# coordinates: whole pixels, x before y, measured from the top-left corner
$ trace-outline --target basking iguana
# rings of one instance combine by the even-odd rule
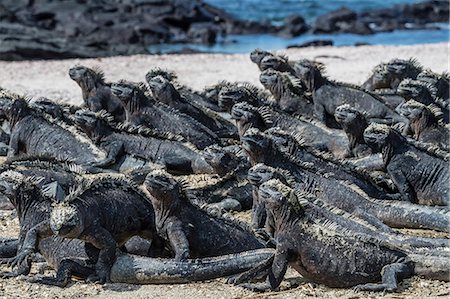
[[[425,83],[433,87],[432,91],[434,91],[432,95],[436,98],[442,99],[442,101],[448,105],[450,99],[449,95],[450,91],[450,75],[447,73],[437,74],[429,70],[425,70],[417,75],[417,80]]]
[[[372,154],[370,147],[365,143],[363,134],[368,125],[369,125],[366,118],[364,114],[347,104],[343,104],[345,105],[338,106],[335,111],[334,116],[336,120],[344,130],[347,136],[348,140],[348,149],[344,157],[348,158],[353,157],[361,158]]]
[[[408,118],[409,122],[403,133],[407,135],[411,133],[414,139],[420,142],[437,146],[447,151],[450,151],[449,139],[450,133],[447,127],[443,126],[441,120],[442,116],[442,112],[434,107],[430,107],[416,101],[410,100],[398,106],[396,111]]]
[[[291,114],[295,114],[305,116],[312,116],[313,112],[313,101],[310,96],[306,94],[306,90],[301,81],[294,77],[288,73],[279,72],[271,69],[269,69],[262,72],[259,78],[260,82],[265,88],[269,90],[280,109],[285,112]]]
[[[433,154],[424,150],[419,149],[410,143],[398,132],[385,125],[372,124],[364,131],[364,138],[366,142],[374,150],[382,153],[385,167],[392,180],[397,187],[401,195],[401,199],[409,202],[427,205],[440,205],[447,206],[449,203],[450,189],[448,182],[450,177],[448,162]]]
[[[112,91],[122,102],[125,107],[126,113],[126,120],[133,125],[143,125],[159,131],[183,136],[187,140],[201,149],[213,144],[220,143],[218,136],[208,128],[196,121],[188,115],[180,112],[162,103],[155,101],[150,95],[146,94],[145,86],[121,81],[121,82],[112,84]]]
[[[264,71],[268,69],[272,69],[280,72],[284,72],[289,73],[294,76],[296,75],[294,70],[292,66],[289,62],[287,57],[282,55],[267,55],[260,61],[259,65],[260,71]]]
[[[317,119],[326,124],[333,127],[337,125],[334,118],[334,114],[337,107],[344,104],[348,104],[352,107],[366,113],[367,119],[371,122],[376,122],[392,124],[402,122],[406,122],[406,119],[398,114],[392,109],[386,105],[380,97],[375,94],[370,93],[357,86],[330,80],[323,75],[324,69],[323,65],[317,64],[308,60],[299,60],[294,67],[298,77],[312,94],[314,109],[314,115]]]
[[[221,88],[221,89],[218,95],[218,104],[222,111],[230,112],[233,106],[238,103],[245,102],[256,107],[272,104],[268,100],[269,96],[266,92],[255,86],[248,83],[241,84],[235,83],[233,84],[229,84]]]
[[[238,129],[239,135],[243,136],[248,129],[253,127],[263,131],[273,127],[277,127],[285,131],[289,132],[302,138],[309,147],[314,148],[331,153],[336,156],[343,156],[346,150],[346,143],[345,136],[342,131],[329,128],[318,122],[312,119],[301,117],[294,117],[277,111],[271,107],[266,106],[256,107],[246,103],[239,103],[234,105],[231,111],[231,116],[236,122]]]
[[[379,89],[391,89],[396,90],[401,81],[406,78],[416,79],[419,73],[422,72],[422,66],[418,63],[416,59],[410,58],[409,60],[397,59],[393,59],[386,63],[381,63],[375,67],[372,71],[372,75],[360,86],[369,91],[373,91]]]
[[[231,123],[212,111],[201,106],[192,101],[188,100],[179,93],[171,82],[162,76],[156,76],[148,81],[149,86],[154,98],[158,101],[163,103],[183,113],[188,115],[211,130],[222,138],[232,138],[237,136],[236,128]]]
[[[210,173],[214,172],[213,168],[207,163],[202,155],[194,146],[184,142],[169,133],[163,133],[144,128],[135,128],[124,126],[115,126],[107,113],[96,113],[84,110],[80,110],[75,114],[74,119],[77,124],[96,144],[107,152],[107,159],[111,165],[119,163],[118,169],[124,171],[145,166],[145,162],[151,162],[159,164],[165,167],[168,171],[181,174],[192,173]],[[137,159],[137,163],[128,163],[127,161],[132,158]]]
[[[242,146],[249,155],[249,159],[252,165],[262,163],[275,168],[280,168],[289,171],[296,181],[304,190],[314,194],[330,205],[335,206],[349,213],[354,214],[382,230],[391,231],[388,225],[393,227],[422,228],[432,229],[442,231],[449,231],[450,217],[446,214],[446,210],[436,208],[420,206],[410,203],[396,201],[378,200],[372,198],[354,185],[326,175],[319,175],[310,169],[308,163],[303,163],[286,154],[285,151],[279,149],[269,137],[255,129],[251,129],[241,138]]]
[[[274,236],[277,245],[274,258],[268,270],[264,269],[258,269],[266,273],[266,279],[264,283],[246,284],[242,286],[255,291],[263,291],[267,289],[277,289],[283,279],[289,264],[306,279],[332,287],[355,287],[355,290],[380,291],[395,291],[398,287],[398,281],[415,275],[421,275],[431,279],[449,280],[449,262],[447,257],[430,257],[426,255],[413,254],[409,255],[370,238],[356,234],[351,230],[347,230],[333,222],[315,218],[303,204],[304,200],[301,196],[295,194],[292,189],[275,179],[262,184],[259,189],[259,197],[263,201],[270,211],[274,220]],[[234,280],[239,283],[239,278]]]
[[[257,48],[250,53],[250,60],[257,65],[260,71],[264,71],[261,66],[261,63],[262,59],[268,56],[275,56],[274,54],[268,51],[263,50],[259,48]]]
[[[12,157],[23,154],[30,155],[46,155],[68,160],[85,165],[100,166],[107,164],[106,153],[100,149],[85,135],[74,127],[66,125],[62,122],[48,117],[44,114],[39,114],[30,108],[24,99],[18,98],[12,104],[11,108],[8,112],[8,118],[11,128],[11,136],[9,146],[8,157]]]
[[[228,220],[210,215],[205,211],[190,203],[181,185],[170,174],[159,171],[155,171],[146,176],[144,185],[154,206],[155,212],[156,227],[158,235],[168,242],[175,254],[175,260],[179,261],[195,257],[206,257],[232,253],[236,253],[265,247],[260,241],[254,236],[252,232],[235,221]]]
[[[414,236],[400,233],[396,231],[388,232],[383,232],[360,218],[354,216],[338,208],[329,205],[323,202],[320,197],[308,193],[300,187],[297,191],[297,183],[287,170],[278,169],[262,164],[257,164],[248,171],[248,178],[253,187],[253,198],[252,221],[254,228],[261,229],[265,229],[269,235],[273,236],[274,224],[270,211],[267,211],[263,201],[259,200],[258,188],[264,183],[272,179],[276,179],[298,192],[303,194],[308,201],[307,207],[312,216],[318,219],[335,222],[346,230],[351,230],[358,234],[363,234],[385,244],[389,244],[397,248],[413,253],[427,252],[428,254],[441,255],[449,255],[448,248],[450,241],[444,238],[433,238]]]
[[[113,116],[116,122],[121,122],[125,120],[125,111],[123,106],[119,99],[111,93],[110,84],[105,82],[104,77],[104,73],[99,69],[93,69],[83,66],[76,66],[69,69],[69,77],[73,80],[80,86],[84,103],[87,108],[95,112],[102,110],[105,110]]]

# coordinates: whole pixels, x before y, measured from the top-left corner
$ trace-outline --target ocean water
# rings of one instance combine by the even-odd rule
[[[405,30],[390,32],[385,32],[372,35],[339,34],[331,35],[323,34],[317,35],[305,34],[294,38],[288,39],[266,34],[233,36],[219,37],[217,43],[210,45],[188,44],[161,44],[149,46],[149,53],[165,53],[176,52],[186,49],[190,49],[203,52],[226,53],[247,53],[258,47],[269,50],[276,50],[283,49],[290,45],[303,43],[314,40],[332,40],[335,46],[349,46],[358,43],[394,45],[406,45],[411,44],[444,42],[450,40],[450,24],[432,24],[432,26],[438,25],[442,30]],[[281,23],[284,18],[293,14],[300,14],[306,19],[307,23],[313,23],[316,17],[330,11],[338,9],[345,6],[357,12],[388,7],[399,4],[422,2],[420,0],[203,0],[208,3],[215,6],[240,19],[259,20],[268,20],[275,24]]]

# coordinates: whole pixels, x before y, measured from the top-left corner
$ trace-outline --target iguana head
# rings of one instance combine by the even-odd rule
[[[249,156],[252,161],[252,164],[255,164],[259,162],[264,162],[266,155],[269,154],[271,147],[270,139],[257,129],[255,128],[250,128],[241,138],[242,146]]]
[[[347,104],[345,104],[337,107],[334,114],[336,121],[340,124],[345,126],[356,125],[366,126],[366,120],[364,115],[360,112],[354,108]]]
[[[76,82],[82,87],[92,88],[96,86],[98,84],[104,84],[104,74],[101,70],[97,69],[94,69],[83,66],[78,65],[69,69],[69,74],[70,78]]]
[[[221,89],[218,95],[218,104],[221,110],[224,111],[230,111],[234,104],[246,101],[248,100],[248,95],[245,90],[242,86],[234,85],[236,86],[226,86]]]
[[[240,136],[244,135],[246,131],[250,128],[257,128],[261,130],[266,130],[266,124],[260,114],[257,108],[250,105],[244,102],[233,105],[231,112],[231,118],[235,120],[237,124],[239,131]]]
[[[277,179],[272,179],[260,185],[258,192],[259,199],[266,204],[269,209],[274,210],[278,209],[282,207],[289,207],[290,211],[294,211],[297,213],[296,218],[304,211],[302,204],[306,202],[298,198],[297,197],[293,189],[283,183]]]
[[[164,103],[169,104],[176,98],[179,98],[179,95],[175,88],[170,81],[165,78],[162,76],[156,76],[147,81],[151,91],[155,99]]]
[[[395,110],[400,114],[406,117],[410,122],[410,124],[415,124],[419,130],[432,124],[437,124],[440,119],[441,119],[443,115],[442,111],[437,107],[431,108],[419,102],[412,100],[403,103],[398,106]]]
[[[122,81],[120,82],[111,84],[111,92],[120,99],[121,102],[125,104],[125,105],[129,103],[133,97],[134,96],[139,92],[137,88],[134,84],[128,82]]]
[[[280,83],[282,79],[279,72],[272,69],[267,69],[261,73],[259,79],[261,84],[267,89],[271,90],[275,87]]]
[[[80,109],[75,113],[73,117],[76,125],[82,129],[90,138],[95,139],[99,138],[109,132],[109,124],[112,120],[112,118],[106,111],[102,110],[99,112],[93,112],[89,110]]]
[[[148,84],[154,77],[161,76],[167,80],[169,81],[173,81],[177,79],[177,75],[174,72],[167,70],[162,69],[157,67],[150,70],[145,76],[145,78]]]
[[[267,56],[272,56],[273,54],[267,51],[257,48],[250,53],[250,59],[251,61],[259,66],[262,59]]]
[[[219,95],[220,91],[225,87],[232,86],[233,84],[229,82],[225,81],[222,81],[218,83],[210,86],[205,87],[203,91],[202,90],[201,95],[205,97],[210,101],[214,103],[218,103]]]
[[[82,219],[80,216],[79,211],[72,205],[68,203],[62,202],[53,207],[50,216],[50,227],[54,234],[61,237],[76,238],[82,233],[84,229]]]
[[[260,65],[260,69],[263,71],[268,69],[272,69],[280,71],[282,71],[286,68],[287,60],[287,59],[281,56],[273,55],[267,55],[261,60]]]
[[[402,80],[398,86],[397,88],[397,92],[401,95],[407,99],[419,99],[430,92],[427,89],[426,85],[419,81],[407,78],[403,80]]]
[[[212,166],[217,173],[222,176],[237,168],[241,161],[237,156],[223,148],[218,145],[212,145],[207,147],[202,151],[202,155],[208,164]]]
[[[376,151],[378,152],[387,144],[388,144],[391,133],[391,129],[386,125],[373,123],[366,128],[364,132],[364,139],[367,144]]]
[[[39,111],[47,114],[55,118],[60,118],[64,115],[63,107],[47,98],[42,97],[32,102],[31,105],[34,108]]]
[[[371,91],[378,89],[383,89],[392,87],[391,86],[391,82],[394,78],[393,79],[393,74],[387,70],[387,63],[380,63],[372,70],[372,74],[368,81],[366,82],[364,87]]]
[[[249,169],[247,178],[252,185],[258,186],[265,182],[266,182],[276,177],[276,170],[273,168],[262,163],[259,163]]]
[[[321,82],[323,78],[321,73],[325,70],[323,64],[305,59],[295,62],[294,69],[298,79],[300,79],[304,86],[311,92],[317,88]]]
[[[144,186],[153,198],[151,199],[161,202],[166,202],[178,198],[181,188],[181,186],[179,182],[175,180],[173,176],[166,172],[162,170],[154,170],[147,175],[144,181]]]
[[[4,172],[0,174],[0,193],[2,194],[11,200],[15,198],[18,194],[19,188],[22,184],[24,181],[24,176],[20,173],[16,171],[8,170],[10,171],[4,171]]]

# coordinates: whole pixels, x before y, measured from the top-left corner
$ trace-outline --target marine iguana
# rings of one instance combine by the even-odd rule
[[[213,144],[220,143],[220,140],[216,134],[189,116],[174,109],[162,103],[157,102],[146,93],[146,88],[142,84],[138,85],[122,81],[121,82],[112,84],[111,90],[124,104],[126,112],[126,120],[133,125],[143,125],[160,131],[182,136],[200,149]]]
[[[120,100],[115,95],[111,93],[110,84],[105,82],[104,77],[104,73],[99,69],[93,69],[83,66],[78,65],[69,69],[69,77],[79,85],[82,91],[82,97],[85,105],[91,110],[95,112],[102,110],[105,110],[113,116],[116,122],[123,122],[125,119],[125,110]]]
[[[439,98],[443,100],[448,106],[450,97],[449,98],[450,88],[450,77],[449,73],[437,74],[429,70],[425,70],[417,75],[417,80],[423,82],[432,86],[433,95],[435,98]]]
[[[347,146],[346,138],[342,131],[329,128],[318,122],[312,119],[301,117],[293,117],[277,111],[271,107],[265,106],[257,108],[246,103],[239,103],[234,105],[231,111],[231,116],[236,122],[238,129],[239,135],[243,136],[248,129],[253,127],[258,129],[264,131],[272,127],[278,127],[283,130],[300,136],[309,147],[329,152],[336,156],[341,156],[345,153]]]
[[[198,94],[212,105],[212,107],[208,107],[216,112],[220,112],[222,109],[218,106],[219,94],[222,88],[230,86],[232,86],[237,83],[233,83],[223,80],[215,84],[208,86],[207,86]]]
[[[443,255],[448,254],[447,250],[450,240],[443,238],[432,238],[413,236],[394,231],[386,233],[380,231],[369,223],[340,209],[325,203],[318,197],[303,190],[296,190],[297,183],[287,170],[277,169],[260,163],[249,169],[248,178],[253,187],[253,195],[254,205],[252,211],[252,217],[254,228],[264,228],[272,237],[274,227],[270,212],[266,210],[264,202],[260,201],[258,195],[258,189],[260,185],[272,179],[277,179],[297,192],[302,193],[308,201],[308,205],[309,213],[314,213],[314,217],[318,219],[326,220],[334,222],[346,229],[355,231],[355,233],[363,234],[384,243],[406,251],[418,253],[427,251],[428,254]],[[266,214],[269,216],[267,219]]]
[[[413,100],[411,100],[400,105],[397,109],[398,112],[409,119],[409,125],[403,133],[408,134],[410,129],[413,136],[413,138],[421,142],[437,146],[447,151],[450,151],[449,139],[450,131],[445,127],[441,123],[442,112],[438,109],[427,106]]]
[[[448,104],[436,99],[432,96],[432,91],[434,88],[432,85],[421,82],[421,81],[409,79],[405,79],[398,84],[397,92],[404,97],[406,101],[413,100],[421,103],[425,105],[431,105],[439,107],[442,111],[443,117],[443,121],[447,124],[450,120],[450,113],[449,109]]]
[[[157,76],[147,80],[147,81],[154,98],[158,101],[163,103],[177,110],[190,116],[217,134],[220,138],[232,138],[237,136],[236,128],[231,123],[212,111],[195,103],[194,101],[190,101],[181,95],[170,81],[162,76]]]
[[[120,163],[130,157],[140,159],[141,163],[136,164],[130,163],[117,167],[122,171],[129,170],[135,168],[142,167],[142,160],[160,164],[165,167],[168,171],[180,174],[193,173],[214,173],[213,169],[205,160],[197,149],[192,145],[185,142],[169,133],[163,133],[144,128],[132,128],[124,126],[117,127],[111,121],[109,114],[100,112],[96,113],[84,110],[76,111],[74,119],[77,124],[94,142],[108,153],[108,160],[113,164]]]
[[[241,139],[242,145],[244,149],[249,155],[249,159],[252,165],[262,163],[275,168],[280,168],[289,171],[301,188],[310,193],[314,194],[330,205],[337,207],[361,218],[382,230],[387,231],[392,231],[388,226],[406,228],[425,228],[448,232],[450,223],[450,217],[445,209],[420,206],[410,203],[396,201],[378,200],[371,198],[365,193],[353,184],[349,184],[335,178],[317,174],[308,169],[309,165],[298,161],[293,160],[275,145],[273,141],[267,136],[255,129],[250,129]]]
[[[307,95],[302,82],[288,73],[284,73],[269,69],[261,72],[259,79],[261,84],[270,91],[275,101],[283,112],[291,114],[296,114],[306,116],[312,116],[313,112],[313,100]]]
[[[346,158],[355,157],[359,158],[367,156],[372,154],[370,147],[365,143],[363,134],[368,125],[369,125],[366,118],[364,114],[353,108],[347,104],[337,106],[335,111],[334,116],[336,120],[344,130],[347,136],[348,140],[348,150],[344,156]]]
[[[217,112],[219,110],[217,106],[217,101],[212,99],[207,93],[200,93],[193,90],[187,86],[179,83],[177,75],[171,71],[159,68],[153,68],[149,71],[148,71],[145,77],[147,84],[154,78],[158,76],[161,76],[171,83],[182,97],[191,103],[196,105],[197,107],[210,109]]]
[[[152,283],[185,283],[191,281],[206,280],[238,273],[249,269],[253,266],[271,257],[273,253],[270,249],[261,249],[242,253],[214,258],[177,262],[167,259],[157,259],[123,254],[119,255],[111,270],[111,280],[115,282],[145,284]],[[13,163],[16,170],[28,166],[34,170],[5,171],[1,174],[0,187],[3,193],[11,191],[10,198],[16,205],[21,227],[21,243],[28,231],[36,229],[35,225],[50,217],[50,212],[54,199],[46,197],[48,192],[43,193],[40,188],[53,176],[64,170],[70,171],[74,174],[81,168],[72,164],[37,160],[38,161],[17,161]],[[77,239],[68,239],[55,236],[38,241],[38,249],[49,265],[58,271],[55,278],[43,278],[33,279],[33,281],[61,286],[65,286],[69,281],[72,275],[82,278],[95,274],[95,263],[97,259],[99,250],[88,243]],[[19,240],[10,240],[7,244],[11,256],[17,250]],[[35,169],[39,169],[38,164],[43,169],[49,165],[49,178],[44,178],[42,173],[37,173]],[[10,277],[28,273],[29,267],[26,271],[11,273]],[[1,248],[2,254],[4,249],[3,242]],[[132,253],[134,252],[126,247],[127,251]],[[26,266],[30,261],[26,259]],[[57,181],[61,182],[59,176]]]
[[[255,86],[248,83],[240,84],[235,83],[233,84],[229,84],[221,88],[221,89],[218,95],[218,104],[222,111],[230,112],[233,105],[238,103],[245,102],[257,107],[266,105],[274,104],[268,101],[269,95],[264,91]]]
[[[68,105],[70,104],[57,103],[49,99],[41,97],[29,103],[30,108],[34,109],[39,113],[44,113],[55,119],[62,121],[66,124],[70,126],[75,125],[72,119],[72,115],[78,110],[83,109],[78,106]]]
[[[68,126],[61,122],[47,117],[43,114],[38,114],[30,108],[24,99],[18,98],[13,103],[11,108],[8,112],[8,119],[11,126],[11,137],[9,145],[8,157],[12,157],[23,154],[32,155],[47,155],[62,159],[70,160],[80,164],[95,166],[101,166],[108,163],[105,152],[98,148],[89,138],[72,126]]]
[[[364,132],[364,138],[366,142],[374,150],[382,153],[386,170],[397,187],[401,195],[401,199],[415,203],[426,205],[443,205],[445,206],[449,204],[450,188],[448,184],[450,177],[448,163],[444,160],[428,152],[421,150],[410,144],[406,140],[401,134],[385,125],[371,124]]]
[[[275,56],[274,54],[268,51],[263,50],[259,48],[257,48],[250,53],[250,60],[257,65],[260,70],[260,71],[264,71],[261,67],[261,63],[262,59],[268,56]]]
[[[429,278],[448,280],[449,272],[448,268],[449,263],[447,258],[434,258],[430,259],[425,255],[409,255],[399,250],[392,249],[369,238],[362,236],[355,235],[353,231],[346,231],[334,223],[315,219],[303,205],[304,199],[295,194],[292,189],[275,179],[262,184],[259,189],[259,196],[269,208],[274,219],[275,229],[274,234],[277,244],[275,256],[266,276],[266,281],[262,283],[241,285],[255,291],[273,290],[279,287],[289,264],[306,279],[332,287],[353,287],[359,291],[395,291],[398,287],[398,281],[416,275],[422,275]],[[427,268],[422,266],[431,260],[434,267]]]
[[[386,63],[381,63],[374,68],[371,76],[360,86],[369,91],[373,91],[377,89],[384,89],[388,88],[391,89],[396,90],[401,81],[406,78],[416,79],[419,73],[422,72],[422,66],[418,63],[416,59],[410,58],[409,60],[397,59],[393,59]]]
[[[234,221],[211,216],[206,212],[189,202],[180,184],[173,177],[166,173],[159,171],[154,171],[147,176],[145,180],[144,185],[155,208],[156,224],[157,233],[170,244],[172,249],[175,253],[175,260],[179,261],[195,257],[206,257],[232,253],[236,253],[254,249],[263,248],[263,244],[253,235],[251,231]]]
[[[323,75],[324,67],[307,60],[299,60],[294,67],[298,77],[313,95],[314,109],[314,116],[319,120],[327,125],[333,127],[337,125],[334,118],[334,113],[337,107],[344,104],[348,104],[354,108],[366,113],[367,119],[372,122],[376,122],[392,124],[400,122],[406,122],[406,119],[398,114],[392,109],[387,106],[380,97],[376,95],[363,90],[357,86],[330,80]]]
[[[119,175],[107,174],[90,178],[78,184],[77,188],[68,195],[60,202],[53,207],[49,219],[45,219],[28,232],[23,246],[14,260],[20,263],[36,250],[40,240],[54,235],[65,238],[82,240],[98,249],[98,258],[95,263],[95,272],[87,279],[104,283],[110,280],[110,271],[116,257],[116,249],[124,244],[133,236],[139,236],[154,241],[160,240],[156,237],[154,212],[153,206],[145,195],[130,181]],[[155,251],[151,255],[160,256],[163,245],[155,246]]]
[[[272,69],[281,72],[285,72],[290,74],[294,77],[296,75],[295,71],[292,66],[289,62],[287,57],[286,56],[278,55],[267,55],[260,61],[259,65],[260,71],[264,71],[268,69]]]

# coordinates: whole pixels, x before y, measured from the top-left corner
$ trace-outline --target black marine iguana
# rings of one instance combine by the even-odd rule
[[[290,74],[294,76],[296,75],[295,71],[292,66],[289,62],[287,57],[286,56],[278,55],[267,55],[260,61],[259,65],[260,71],[264,71],[268,69],[272,69],[281,72],[285,72]]]
[[[449,263],[447,258],[434,257],[430,258],[425,255],[409,255],[399,250],[392,249],[369,238],[362,236],[355,235],[353,231],[346,231],[331,221],[321,221],[310,215],[308,209],[303,207],[303,199],[294,193],[292,189],[275,179],[262,184],[259,189],[259,195],[271,212],[274,222],[274,236],[277,244],[275,256],[266,276],[266,281],[261,283],[242,285],[254,291],[263,291],[267,289],[275,289],[280,285],[289,264],[306,279],[332,287],[353,287],[357,290],[378,291],[395,291],[398,287],[398,281],[415,275],[422,275],[429,278],[448,280],[449,276]]]
[[[418,75],[422,70],[422,66],[414,59],[412,58],[408,60],[398,59],[393,59],[386,63],[381,63],[375,67],[372,71],[372,75],[360,86],[369,91],[373,91],[379,89],[389,89],[396,90],[401,81],[406,78],[416,79]]]
[[[76,66],[69,69],[69,77],[73,80],[80,86],[84,103],[89,109],[95,112],[102,110],[105,110],[113,116],[116,122],[121,122],[125,120],[125,111],[123,106],[119,99],[111,93],[110,84],[105,82],[103,73],[101,70],[88,68],[84,66]]]
[[[318,197],[313,194],[309,194],[303,190],[296,190],[297,183],[287,170],[278,169],[262,164],[257,164],[248,171],[248,178],[253,187],[253,198],[252,221],[254,228],[264,228],[272,237],[274,226],[270,211],[267,212],[263,201],[259,200],[258,189],[260,185],[272,179],[277,179],[287,186],[304,195],[308,201],[308,212],[314,215],[317,219],[328,220],[336,223],[347,230],[352,230],[356,233],[363,234],[384,243],[412,253],[418,253],[427,251],[428,254],[443,255],[448,255],[450,251],[446,251],[450,242],[450,240],[443,238],[432,238],[413,236],[394,231],[385,233],[360,218],[354,216],[340,209],[325,203]]]
[[[160,131],[182,136],[200,149],[213,144],[220,143],[218,136],[209,129],[189,116],[151,98],[149,94],[147,97],[145,86],[128,83],[123,81],[121,82],[112,84],[111,90],[124,104],[126,112],[126,120],[133,125],[143,125]]]
[[[302,82],[288,73],[284,73],[269,69],[261,72],[259,79],[262,85],[271,92],[271,94],[282,111],[291,114],[296,114],[306,116],[313,116],[313,102],[310,96],[308,96]]]
[[[360,112],[356,109],[347,104],[343,104],[345,105],[338,106],[335,111],[334,116],[336,120],[344,130],[347,136],[348,140],[348,150],[344,156],[345,158],[354,157],[361,158],[372,154],[370,147],[365,143],[363,134],[368,125],[369,125],[364,114]]]
[[[214,256],[231,253],[235,253],[264,247],[262,243],[253,235],[251,231],[236,222],[222,218],[214,217],[198,207],[190,203],[180,184],[173,177],[166,173],[159,171],[154,171],[146,177],[144,184],[155,209],[155,214],[157,233],[164,239],[171,244],[171,248],[175,253],[175,259],[179,261],[189,258]]]
[[[336,125],[334,117],[335,110],[339,105],[347,104],[360,111],[364,111],[369,121],[374,122],[388,123],[391,124],[401,122],[406,122],[406,119],[398,114],[392,109],[387,106],[380,97],[363,90],[357,86],[329,80],[323,75],[324,67],[308,60],[299,60],[294,67],[298,77],[313,95],[314,109],[314,116],[322,122],[332,127]]]
[[[212,111],[198,105],[194,102],[188,100],[179,93],[171,82],[162,76],[157,76],[147,81],[153,96],[156,100],[165,104],[185,114],[190,116],[217,134],[218,137],[227,138],[237,137],[236,128],[231,123]]]
[[[425,83],[433,87],[433,93],[432,95],[436,98],[440,98],[448,106],[450,98],[449,96],[450,90],[450,77],[449,73],[437,74],[429,70],[425,70],[417,75],[417,80]]]
[[[298,185],[308,192],[314,194],[330,205],[335,206],[349,213],[354,214],[382,230],[387,231],[392,231],[387,225],[394,227],[421,228],[425,228],[449,232],[450,216],[444,213],[448,212],[442,209],[420,206],[414,204],[395,201],[378,200],[371,198],[354,184],[348,184],[340,180],[335,178],[317,174],[309,169],[309,165],[296,160],[278,148],[270,138],[255,129],[250,129],[241,139],[242,145],[249,156],[250,161],[254,166],[258,163],[263,163],[272,167],[284,169],[290,172],[295,179]]]
[[[411,144],[398,132],[385,125],[372,124],[364,131],[364,138],[366,142],[374,150],[382,153],[386,170],[397,187],[401,195],[403,200],[426,205],[443,205],[445,206],[449,204],[450,188],[449,184],[450,176],[448,164],[445,160],[427,152],[419,149]]]
[[[450,133],[447,127],[443,126],[440,120],[441,120],[442,114],[440,110],[434,107],[432,108],[416,101],[410,100],[398,106],[396,110],[401,114],[408,118],[409,122],[408,127],[404,130],[403,134],[412,133],[414,139],[421,142],[437,146],[447,151],[450,151],[449,139]]]
[[[261,63],[262,59],[268,56],[275,56],[274,54],[268,51],[263,50],[259,48],[257,48],[250,53],[250,60],[257,65],[260,70],[260,71],[264,71],[261,67]]]
[[[106,153],[97,147],[89,138],[72,126],[67,126],[62,122],[47,117],[43,114],[39,114],[32,110],[24,99],[18,98],[13,103],[11,108],[8,112],[8,119],[11,126],[11,137],[9,146],[8,157],[13,157],[21,154],[34,155],[48,155],[56,158],[68,160],[81,164],[88,164],[94,166],[101,166],[107,162],[106,157]]]
[[[193,173],[214,173],[213,169],[205,160],[194,146],[184,142],[169,133],[165,134],[144,128],[132,128],[124,126],[117,127],[112,123],[107,113],[96,113],[84,110],[80,110],[75,114],[74,119],[77,124],[91,139],[108,153],[107,159],[112,164],[124,161],[129,156],[146,161],[150,161],[164,166],[168,171],[180,174]],[[142,167],[141,163],[134,165],[128,163],[123,167],[118,167],[122,171]]]
[[[232,84],[230,83],[220,89],[218,96],[218,104],[222,111],[230,112],[233,105],[238,103],[245,102],[257,107],[266,105],[274,104],[268,101],[269,96],[266,92],[255,86],[248,83],[241,84],[235,83]]]
[[[300,136],[309,147],[329,152],[336,156],[342,156],[346,150],[346,143],[345,136],[342,131],[328,128],[314,120],[302,117],[294,117],[281,113],[270,107],[265,106],[257,108],[246,103],[239,103],[234,105],[231,111],[231,116],[236,122],[238,129],[239,135],[243,136],[248,129],[253,127],[258,129],[264,131],[272,127],[278,127],[283,130]]]

